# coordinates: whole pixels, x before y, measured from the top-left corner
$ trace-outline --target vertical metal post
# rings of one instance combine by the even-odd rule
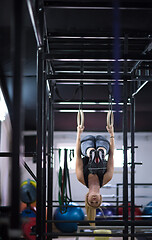
[[[135,130],[135,100],[133,95],[131,98],[131,113],[130,118],[131,122],[130,120],[131,130],[131,220],[134,221],[135,219],[134,212],[135,214],[135,195],[134,191],[135,177],[134,175],[135,171],[134,173],[135,168],[134,157],[134,153],[135,137],[134,138]],[[131,87],[132,88],[131,95],[134,92],[135,88],[135,84],[132,80]],[[134,232],[134,230],[135,228],[133,224],[131,227],[131,234],[135,233]],[[134,238],[132,235],[131,240],[134,240]]]
[[[13,15],[14,22],[13,27],[13,109],[12,132],[12,150],[13,154],[12,161],[11,186],[11,210],[10,227],[9,236],[10,234],[10,239],[19,239],[21,234],[20,229],[20,217],[19,213],[20,199],[20,167],[19,169],[20,151],[21,136],[22,114],[21,109],[22,101],[22,51],[23,45],[22,47],[23,40],[22,42],[23,32],[23,1],[21,0],[14,0],[13,3],[13,11],[14,17]]]
[[[42,210],[41,206],[43,197],[42,196],[43,193],[42,188],[42,151],[43,143],[42,145],[43,130],[42,113],[43,91],[42,93],[43,85],[43,70],[42,51],[43,53],[42,47],[40,47],[38,48],[37,57],[37,195],[36,206],[37,210],[36,225],[36,238],[37,240],[41,240],[42,238]]]
[[[47,118],[46,113],[47,115],[46,110],[46,76],[44,72],[43,75],[44,73],[43,90],[43,179],[42,177],[43,181],[42,183],[43,183],[42,189],[43,193],[42,209],[42,213],[43,231],[44,235],[43,233],[43,239],[46,239],[45,235],[46,231],[46,221],[45,223],[46,217],[46,124]],[[44,68],[45,70],[45,67]]]
[[[116,203],[116,207],[117,205],[116,212],[118,216],[118,212],[119,202],[119,185],[117,183],[116,188],[116,198],[117,196]]]
[[[44,47],[43,45],[38,47],[37,52],[37,198],[36,205],[37,209],[36,224],[36,239],[38,240],[42,240],[43,238],[44,231],[43,226],[44,226],[43,221],[43,215],[44,217],[43,210],[43,160],[44,154],[43,143],[43,126],[44,122],[43,115],[43,98],[44,90],[43,92],[44,86],[44,73],[43,75],[44,66],[43,57]],[[42,40],[43,42],[43,37],[44,19],[44,15],[43,2],[40,0],[41,1],[37,1],[37,13],[40,29],[40,35],[42,36]]]
[[[127,122],[128,118],[127,113],[127,80],[125,77],[124,82],[123,91],[124,100],[123,117],[123,138],[124,154],[124,158],[123,175],[123,219],[125,222],[125,224],[124,233],[128,234],[128,172],[127,155]],[[125,37],[125,46],[124,53],[127,54],[128,40],[126,35]],[[125,60],[124,65],[124,73],[126,77],[127,74],[127,60]],[[123,237],[124,240],[128,239],[126,238],[128,237]]]
[[[48,204],[47,213],[47,220],[52,220],[53,218],[52,212],[53,194],[53,141],[54,123],[54,83],[51,83],[51,94],[49,100],[49,110],[48,134],[48,185],[47,200]],[[48,233],[51,232],[52,232],[52,223],[48,223],[47,225],[47,229]],[[50,236],[48,236],[47,239],[52,239],[52,237]]]

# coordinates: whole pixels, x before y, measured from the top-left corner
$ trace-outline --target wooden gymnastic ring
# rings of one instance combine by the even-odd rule
[[[81,126],[82,128],[84,125],[84,115],[83,110],[79,110],[77,116],[77,126]]]
[[[113,113],[110,109],[110,111],[108,111],[107,116],[107,125],[109,128],[112,124],[113,127],[114,123],[114,118]]]
[[[84,127],[84,115],[83,110],[79,110],[81,111],[81,127]]]
[[[77,114],[77,126],[81,125],[80,124],[80,109]]]

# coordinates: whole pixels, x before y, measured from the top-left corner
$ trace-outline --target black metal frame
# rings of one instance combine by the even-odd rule
[[[20,226],[20,217],[19,213],[20,203],[20,169],[19,165],[21,153],[20,147],[21,141],[21,133],[23,118],[21,110],[22,106],[22,53],[23,45],[22,47],[23,37],[23,1],[18,0],[13,2],[13,57],[13,106],[12,137],[12,161],[11,165],[12,169],[11,180],[11,209],[10,226],[9,235],[10,239],[19,239],[21,233]]]
[[[123,136],[124,154],[124,158],[123,175],[123,206],[124,204],[123,211],[123,218],[125,222],[125,225],[124,234],[128,234],[128,172],[127,155],[128,144],[127,141],[127,134],[128,130],[127,121],[128,117],[127,110],[127,88],[128,90],[127,82],[127,78],[124,78],[124,85],[123,94],[124,98],[123,119]],[[128,38],[129,37],[125,36],[124,54],[127,54],[128,42]],[[125,59],[124,64],[124,73],[126,74],[128,72],[127,59]],[[127,237],[123,237],[124,239],[125,240],[127,239]]]
[[[48,152],[50,153],[48,157],[48,183],[47,200],[48,204],[47,213],[47,219],[50,220],[53,218],[53,209],[51,205],[52,205],[53,199],[53,153],[54,155],[53,148],[53,142],[54,118],[54,84],[52,81],[51,86],[51,97],[50,95],[48,100],[49,106],[48,114],[49,112],[48,121]],[[52,223],[48,223],[47,228],[47,234],[50,232],[52,232]],[[47,237],[48,239],[52,239],[51,237]]]
[[[91,234],[77,233],[70,234],[66,233],[52,233],[52,223],[54,222],[52,214],[53,192],[53,133],[54,93],[54,80],[61,81],[69,80],[72,76],[73,81],[83,79],[85,83],[85,80],[92,81],[92,79],[101,79],[111,80],[111,75],[98,75],[93,78],[92,74],[84,74],[82,70],[79,75],[60,75],[56,76],[53,71],[50,61],[55,62],[65,61],[82,62],[102,62],[104,59],[114,61],[113,55],[109,54],[102,57],[92,54],[85,53],[81,59],[76,54],[72,54],[65,56],[51,55],[48,49],[46,41],[44,41],[44,35],[47,34],[46,27],[44,21],[45,17],[44,8],[77,8],[94,9],[92,3],[85,5],[85,3],[81,4],[81,2],[68,4],[64,1],[64,6],[58,0],[58,4],[52,1],[36,1],[37,5],[36,4],[37,9],[31,4],[31,0],[27,0],[28,7],[37,43],[37,207],[36,230],[36,239],[39,240],[45,239],[45,235],[48,235],[47,239],[52,239],[53,236],[91,236]],[[124,240],[131,236],[131,239],[133,240],[135,236],[152,236],[152,234],[139,233],[135,233],[135,226],[152,225],[152,221],[140,221],[136,222],[134,218],[134,188],[135,184],[134,175],[135,164],[134,159],[134,146],[135,140],[134,136],[135,128],[135,96],[142,88],[145,84],[135,88],[134,81],[138,81],[137,76],[143,80],[147,77],[148,82],[152,80],[150,76],[133,75],[128,74],[127,59],[135,60],[141,62],[145,60],[152,61],[150,56],[143,54],[128,54],[126,50],[127,48],[127,36],[124,37],[125,47],[124,55],[119,58],[124,64],[124,73],[121,77],[123,82],[124,90],[123,140],[124,146],[123,190],[123,204],[124,208],[123,215],[123,221],[114,221],[102,222],[102,226],[125,226],[123,234],[112,234],[109,236],[123,236]],[[14,2],[14,14],[15,18],[14,29],[14,83],[14,98],[13,121],[13,138],[12,177],[11,200],[11,218],[10,239],[19,239],[20,220],[19,215],[19,185],[20,175],[19,166],[20,150],[21,124],[22,120],[21,109],[21,89],[22,83],[21,72],[21,54],[22,32],[22,7],[23,1],[19,0]],[[131,104],[131,146],[132,161],[131,170],[131,200],[132,204],[131,213],[131,221],[128,221],[128,177],[127,154],[127,91],[128,79],[132,81]],[[47,221],[48,229],[47,234],[45,231],[46,219],[46,161],[46,150],[48,147],[48,179],[47,198],[48,206]],[[144,8],[143,4],[139,6],[131,5],[131,9],[134,8],[139,9]],[[46,84],[48,79],[50,79],[50,93],[47,89],[47,85]],[[97,0],[98,8],[109,8],[109,5],[101,6]],[[134,72],[139,62],[133,67],[132,71]],[[128,233],[128,227],[131,226],[131,233]],[[151,43],[147,48],[145,54],[151,47]],[[89,221],[81,221],[78,223],[89,223]],[[46,133],[48,129],[48,145]],[[121,9],[126,8],[126,6],[121,6]],[[96,236],[106,236],[102,234]],[[47,41],[50,37],[48,34]],[[50,75],[50,71],[52,71],[52,75]],[[145,8],[148,10],[151,8]],[[50,70],[46,72],[48,68]]]
[[[131,98],[131,111],[130,118],[131,122],[130,120],[131,132],[131,203],[132,201],[131,208],[131,220],[134,221],[135,219],[134,212],[135,214],[135,195],[134,191],[135,181],[135,161],[134,154],[135,138],[134,134],[135,132],[135,100],[133,95]],[[131,226],[131,234],[133,234],[135,230],[134,226]],[[135,88],[134,82],[132,82],[132,92],[134,92],[134,88]],[[131,237],[131,240],[134,240],[134,237]]]
[[[123,234],[117,234],[124,237],[122,238],[127,239],[130,235],[132,240],[133,240],[136,235],[134,231],[136,223],[134,220],[134,166],[135,168],[134,159],[134,120],[135,114],[134,95],[141,89],[132,88],[131,109],[131,141],[132,145],[131,150],[132,155],[131,176],[131,200],[133,204],[131,211],[131,216],[132,224],[128,219],[128,176],[127,153],[127,110],[128,112],[127,103],[127,90],[128,80],[132,81],[132,83],[135,87],[134,81],[137,81],[137,77],[142,79],[143,76],[136,75],[130,74],[128,76],[127,58],[138,61],[148,60],[151,61],[151,57],[142,54],[137,56],[138,55],[129,55],[127,51],[128,45],[128,37],[124,36],[124,42],[125,46],[124,55],[119,58],[120,61],[124,61],[124,74],[121,74],[121,78],[124,86],[124,92],[123,127],[124,158],[123,179],[123,204],[124,208],[123,215],[123,221],[118,222],[112,221],[104,222],[104,225],[112,224],[123,224],[125,228]],[[80,81],[87,82],[94,80],[98,82],[106,79],[111,81],[112,79],[111,75],[99,74],[100,75],[84,74],[81,70],[79,74],[69,74],[55,75],[55,73],[50,75],[46,73],[46,77],[50,82],[50,96],[48,95],[49,120],[48,131],[48,151],[50,154],[48,157],[48,190],[47,194],[48,198],[48,211],[47,215],[48,219],[47,221],[48,227],[47,235],[49,240],[54,236],[58,236],[62,235],[69,236],[84,236],[84,234],[70,234],[52,233],[52,228],[53,218],[52,214],[53,192],[53,128],[54,96],[54,81],[62,82],[65,81],[69,82],[69,80],[73,79],[72,82]],[[85,53],[81,59],[77,59],[77,55],[74,54],[65,56],[65,55],[59,57],[43,51],[41,57],[46,61],[56,62],[61,61],[68,61],[68,57],[72,61],[76,62],[79,61],[83,62],[92,61],[104,61],[99,57]],[[41,214],[36,218],[40,217],[37,223],[37,239],[43,239],[43,235],[39,228],[41,219]],[[50,2],[44,1],[45,8],[52,7],[58,7],[63,8],[58,1],[59,6],[49,5],[54,3]],[[107,54],[102,58],[107,59],[111,59],[113,62],[113,56],[111,55],[107,56]],[[131,234],[128,234],[128,227],[131,223]],[[38,163],[37,167],[41,173],[41,166]],[[42,73],[45,69],[39,67],[39,68]],[[80,8],[84,8],[86,6],[82,6],[79,2]],[[38,135],[38,140],[43,137]],[[45,11],[42,6],[41,12]],[[69,7],[65,4],[64,8]],[[148,79],[151,80],[151,77],[148,76]],[[73,5],[72,8],[74,8],[77,6]],[[37,29],[37,33],[39,33],[39,29]],[[41,192],[39,188],[38,194]],[[48,39],[51,36],[48,34]],[[40,119],[43,118],[41,114]],[[136,69],[135,66],[132,70]],[[38,23],[43,25],[41,22]],[[35,33],[36,36],[39,35]],[[141,236],[143,235],[139,234]]]

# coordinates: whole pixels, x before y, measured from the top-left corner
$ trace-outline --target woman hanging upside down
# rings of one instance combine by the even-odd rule
[[[93,221],[95,220],[96,213],[96,209],[99,208],[102,202],[102,197],[100,194],[100,188],[106,184],[112,179],[114,168],[114,162],[113,158],[114,152],[114,131],[113,124],[107,124],[106,128],[110,135],[110,143],[107,139],[100,135],[96,136],[89,135],[85,137],[81,140],[81,134],[84,129],[83,125],[78,124],[77,129],[76,152],[76,173],[77,179],[89,189],[89,192],[86,194],[85,205],[88,220]],[[108,161],[105,160],[105,157],[108,153]],[[92,223],[91,225],[96,225]]]

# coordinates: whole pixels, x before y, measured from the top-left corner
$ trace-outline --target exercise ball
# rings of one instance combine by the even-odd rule
[[[145,219],[152,220],[152,201],[150,202],[146,205],[146,206],[143,211],[143,215],[151,215],[151,217],[148,217]]]
[[[141,220],[142,219],[141,214],[142,216],[142,213],[140,209],[141,208],[139,208],[135,206],[135,212],[134,210],[135,220]],[[131,205],[132,204],[128,203],[128,218],[130,221],[131,217]],[[118,213],[119,215],[123,215],[123,207],[120,206],[118,209]],[[122,219],[122,217],[119,218]]]
[[[20,193],[21,201],[25,203],[30,204],[34,202],[35,202],[36,198],[36,182],[32,180],[29,179],[23,182],[22,183],[20,189]]]
[[[31,207],[28,207],[24,209],[21,213],[21,217],[25,218],[29,217],[28,218],[36,217],[36,209]]]
[[[101,208],[100,210],[99,207],[96,211],[96,220],[112,220],[114,215],[116,215],[116,211],[114,207],[109,203],[102,203]]]
[[[72,202],[68,204],[70,206],[64,208],[58,207],[55,211],[54,216],[54,220],[72,221],[77,221],[84,220],[84,214],[81,208],[76,203]],[[63,232],[71,233],[77,231],[77,223],[60,223],[56,222],[55,224],[58,229]],[[75,207],[70,207],[73,206]]]

